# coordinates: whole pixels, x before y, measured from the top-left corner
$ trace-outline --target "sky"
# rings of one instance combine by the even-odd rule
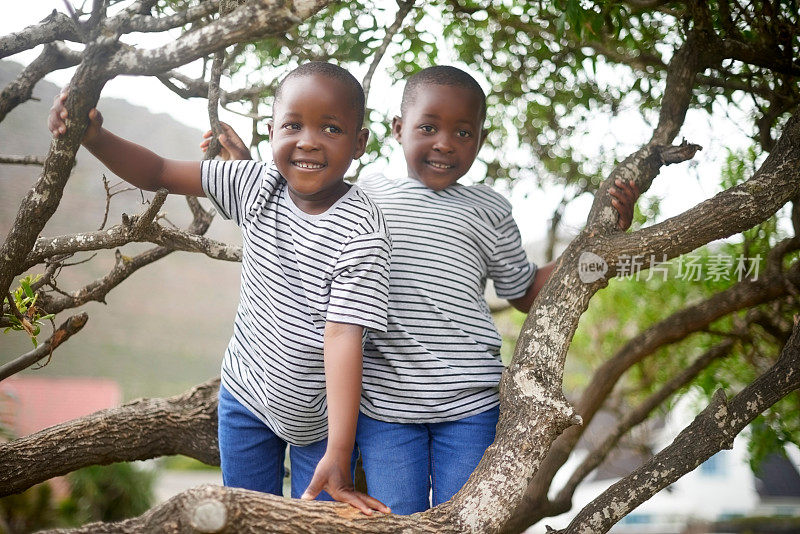
[[[693,162],[665,167],[647,195],[661,198],[662,219],[675,215],[718,192],[717,183],[721,166],[727,155],[725,147],[742,148],[750,145],[746,134],[735,125],[740,122],[736,117],[723,123],[718,119],[711,121],[704,112],[690,111],[678,140],[683,137],[704,147]],[[163,112],[186,124],[205,131],[208,127],[206,99],[185,100],[178,97],[154,78],[126,76],[112,79],[103,90],[103,96],[122,98],[156,112]],[[524,242],[537,241],[544,237],[548,221],[563,194],[562,189],[557,187],[537,188],[533,182],[516,183],[513,190],[500,190],[511,200]],[[611,122],[605,117],[598,117],[588,130],[593,134],[587,141],[601,148],[608,140],[632,152],[649,138],[651,126],[645,123],[634,109],[627,109]],[[65,12],[62,0],[27,0],[14,9],[11,17],[0,17],[0,35],[5,35],[36,23],[55,9]],[[375,108],[398,114],[399,87],[390,87],[385,77],[376,76],[368,105]],[[567,229],[577,231],[585,222],[592,200],[591,195],[584,195],[570,204],[562,222]],[[250,120],[220,109],[220,119],[229,123],[247,139],[251,126]],[[52,73],[46,79],[58,85],[66,84],[74,72],[74,68]],[[27,65],[39,54],[41,46],[33,50],[6,58]],[[161,44],[150,34],[138,36],[143,42],[135,44],[150,48]],[[402,167],[402,157],[397,146],[390,161],[391,168]],[[481,174],[483,167],[477,164],[461,182],[467,182]],[[186,141],[199,144],[199,139]]]

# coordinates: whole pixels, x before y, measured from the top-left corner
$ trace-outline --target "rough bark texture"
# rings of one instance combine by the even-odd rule
[[[450,525],[433,522],[423,514],[405,516],[376,514],[368,517],[346,504],[288,499],[246,490],[207,485],[186,491],[140,517],[112,524],[98,522],[75,530],[53,530],[52,533],[118,534],[137,533],[160,534],[227,533],[249,533],[358,534],[423,534],[432,532],[453,533],[462,532]]]
[[[183,454],[212,465],[219,465],[217,438],[217,395],[219,383],[218,379],[198,386],[181,395],[163,399],[143,399],[130,402],[119,407],[100,411],[82,418],[57,425],[25,437],[0,445],[0,496],[21,492],[33,485],[90,465],[104,465],[116,462],[142,460],[167,455]]]
[[[16,79],[3,89],[0,93],[0,122],[15,107],[31,98],[33,88],[38,81],[51,72],[76,65],[80,62],[80,54],[69,49],[61,43],[46,44],[40,56],[32,62],[18,75]]]
[[[81,91],[72,91],[66,101],[66,107],[70,118],[67,122],[68,129],[66,134],[53,140],[45,162],[42,174],[23,201],[11,230],[0,248],[0,290],[4,293],[9,288],[17,268],[28,254],[44,226],[58,207],[67,181],[74,164],[75,156],[88,121],[88,113],[91,108],[95,107],[101,90],[107,80],[99,66],[103,64],[103,56],[109,52],[109,46],[89,46],[84,54],[86,59],[79,67],[73,79],[73,85],[81,87]]]

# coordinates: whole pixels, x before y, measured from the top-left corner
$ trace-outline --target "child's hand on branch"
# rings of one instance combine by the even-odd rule
[[[329,495],[337,501],[347,503],[356,508],[366,515],[372,515],[373,509],[387,514],[391,511],[388,507],[376,499],[355,490],[350,474],[349,455],[345,458],[337,460],[328,451],[318,463],[311,481],[301,497],[305,500],[314,500],[322,490],[327,491]]]
[[[229,124],[220,121],[223,132],[219,137],[221,148],[219,156],[222,160],[248,160],[253,159],[247,146]],[[201,151],[206,152],[210,144],[213,133],[210,129],[203,136],[204,140],[200,145]]]
[[[619,179],[615,179],[615,186],[609,187],[609,194],[613,197],[612,202],[612,206],[619,212],[618,227],[623,230],[627,230],[630,226],[632,221],[634,208],[636,202],[640,194],[638,187],[633,181],[624,182]]]
[[[57,138],[66,133],[66,121],[68,114],[64,104],[69,92],[68,87],[64,87],[59,95],[56,96],[48,115],[48,128],[54,138]],[[82,139],[82,143],[89,143],[96,138],[102,128],[103,120],[101,113],[96,108],[89,111],[89,123]]]

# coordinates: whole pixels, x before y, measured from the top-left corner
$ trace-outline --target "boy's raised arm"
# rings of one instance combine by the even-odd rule
[[[118,137],[102,127],[103,119],[98,110],[94,109],[89,112],[89,124],[82,140],[83,145],[116,175],[135,186],[150,191],[166,188],[170,193],[197,196],[205,196],[201,183],[200,161],[182,161],[166,159],[139,145]],[[65,121],[68,113],[63,105],[68,92],[63,92],[55,98],[48,117],[48,127],[55,138],[66,132]]]
[[[376,499],[355,490],[351,474],[351,457],[354,449],[356,425],[359,411],[362,376],[362,340],[363,326],[332,322],[326,322],[324,337],[324,362],[326,381],[328,420],[328,439],[326,451],[316,468],[311,481],[302,496],[303,499],[314,499],[324,489],[337,501],[349,503],[369,516],[374,509],[388,514],[389,508]]]
[[[618,227],[622,230],[627,230],[631,225],[635,203],[640,193],[637,185],[631,181],[627,182],[617,179],[614,187],[609,188],[609,194],[613,197],[612,204],[619,214]],[[509,303],[517,310],[528,313],[536,297],[546,282],[555,267],[555,260],[542,266],[537,270],[525,295],[515,299],[509,299]]]

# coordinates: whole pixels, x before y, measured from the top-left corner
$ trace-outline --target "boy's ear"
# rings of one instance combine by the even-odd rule
[[[358,132],[356,142],[356,147],[353,158],[354,160],[360,158],[365,152],[366,146],[368,139],[369,135],[369,131],[367,128],[363,128]]]
[[[401,134],[403,119],[399,116],[394,116],[392,120],[391,129],[393,138],[398,141],[398,143],[402,144],[401,139]]]
[[[479,150],[483,145],[487,137],[489,130],[487,129],[482,129],[481,134],[481,135],[479,146]]]
[[[269,119],[266,121],[268,132],[268,137],[270,141],[272,140],[274,123],[273,119]]]

